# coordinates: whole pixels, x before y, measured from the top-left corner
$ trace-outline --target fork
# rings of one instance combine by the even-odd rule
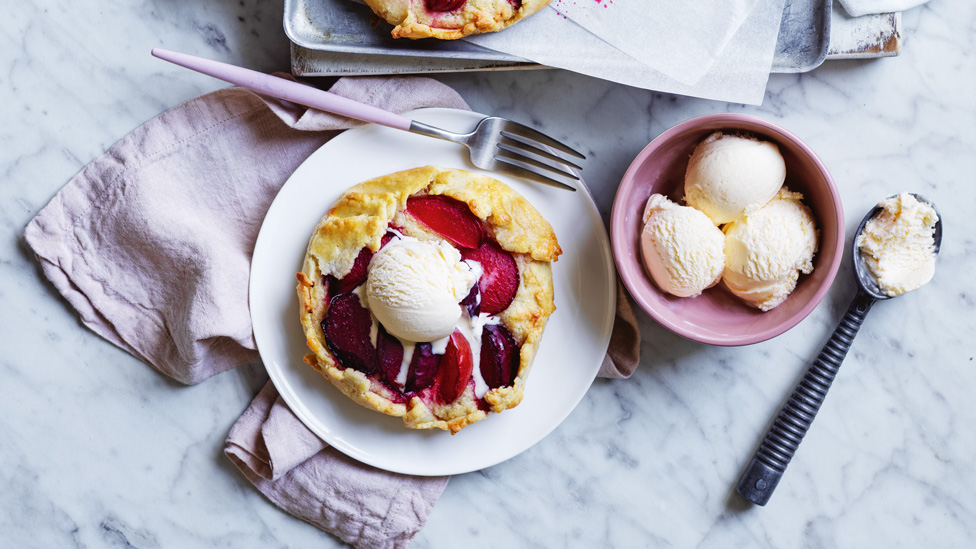
[[[494,116],[484,117],[470,133],[455,133],[297,82],[229,64],[162,49],[155,48],[150,52],[153,56],[178,65],[260,93],[306,106],[368,122],[461,144],[468,147],[471,161],[478,168],[503,173],[572,191],[577,190],[565,181],[579,181],[579,176],[574,172],[583,168],[558,153],[585,159],[584,155],[545,134],[517,122]]]

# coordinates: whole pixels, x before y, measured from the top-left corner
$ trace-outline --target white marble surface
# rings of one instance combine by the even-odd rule
[[[976,298],[969,286],[976,268],[973,220],[976,215],[976,55],[976,5],[966,0],[936,0],[904,14],[903,55],[874,61],[831,62],[809,74],[772,76],[763,105],[746,107],[642,91],[557,71],[444,75],[438,78],[456,88],[475,109],[527,121],[577,145],[590,156],[585,171],[606,219],[619,178],[632,158],[659,132],[694,115],[742,111],[770,118],[795,132],[818,152],[837,180],[846,210],[849,236],[863,213],[882,197],[905,189],[922,193],[937,202],[945,220],[945,238],[935,280],[917,293],[876,305],[867,320],[819,416],[768,507],[753,507],[736,498],[734,484],[774,415],[842,315],[854,291],[848,260],[824,302],[791,333],[745,349],[708,347],[679,339],[642,314],[642,364],[630,381],[598,381],[566,422],[540,444],[504,464],[453,479],[412,547],[479,546],[827,547],[959,547],[976,545],[976,343]],[[227,431],[266,377],[259,363],[220,375],[196,386],[181,387],[88,331],[44,279],[22,240],[23,227],[74,173],[137,125],[162,111],[222,84],[149,58],[149,48],[159,46],[272,71],[289,67],[279,2],[238,1],[110,3],[60,0],[14,3],[0,21],[0,100],[4,121],[0,147],[0,335],[0,547],[326,547],[340,545],[334,538],[278,510],[254,490],[220,453]]]

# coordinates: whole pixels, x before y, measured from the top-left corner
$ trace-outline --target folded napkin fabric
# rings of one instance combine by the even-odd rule
[[[100,335],[182,383],[193,383],[256,358],[247,304],[249,262],[261,223],[278,189],[303,160],[340,130],[359,124],[349,119],[313,110],[298,109],[239,88],[229,88],[195,99],[168,111],[136,129],[76,175],[28,225],[25,235],[49,279],[80,313],[83,322]],[[390,79],[362,78],[340,80],[330,91],[399,112],[426,106],[467,107],[454,91],[432,80],[417,78]]]
[[[133,131],[80,171],[28,225],[24,234],[48,278],[92,330],[172,378],[189,385],[257,358],[247,305],[250,259],[259,229],[272,200],[289,176],[310,154],[342,130],[360,124],[346,118],[270,99],[240,88],[228,88],[191,100],[162,114]],[[417,477],[381,471],[348,458],[321,441],[294,416],[269,382],[233,427],[224,452],[265,496],[283,509],[358,547],[402,547],[419,531],[447,482],[447,477]],[[431,79],[415,77],[358,77],[340,79],[329,91],[398,113],[427,106],[468,108],[453,90]],[[629,299],[621,289],[613,341],[600,373],[609,377],[629,377],[638,362],[639,334]]]
[[[839,0],[846,12],[853,17],[857,17],[872,14],[898,12],[918,6],[927,2],[929,0]]]
[[[227,439],[226,455],[259,490],[274,503],[291,514],[335,535],[355,547],[384,548],[403,548],[421,528],[450,477],[417,477],[387,472],[360,464],[327,445],[304,426],[280,398],[273,384],[268,382],[234,426]]]

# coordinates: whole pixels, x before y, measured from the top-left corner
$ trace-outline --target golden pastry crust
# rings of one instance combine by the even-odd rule
[[[550,0],[464,0],[457,8],[440,11],[428,9],[431,3],[423,0],[365,0],[366,4],[379,16],[395,27],[391,33],[394,38],[408,38],[412,39],[431,38],[450,40],[457,39],[474,34],[499,31],[533,14],[549,4]],[[446,7],[450,4],[459,4],[445,0],[440,0],[438,3]]]
[[[561,250],[551,226],[530,203],[509,187],[494,179],[465,171],[428,166],[395,173],[369,180],[351,188],[337,200],[313,231],[301,272],[297,273],[300,316],[310,353],[304,359],[343,393],[362,405],[385,414],[402,417],[406,427],[421,429],[440,428],[453,433],[486,417],[486,411],[500,412],[521,403],[524,386],[548,318],[554,311],[552,275],[550,262],[557,260]],[[404,235],[422,240],[444,239],[405,212],[408,197],[419,194],[444,195],[466,203],[493,239],[514,258],[519,272],[519,285],[512,303],[497,315],[519,346],[518,372],[512,385],[487,390],[480,404],[471,381],[455,401],[444,405],[418,394],[405,397],[393,391],[376,376],[341,366],[328,347],[321,325],[329,306],[328,284],[324,283],[326,274],[340,279],[349,274],[362,248],[378,251],[389,226],[396,226]]]

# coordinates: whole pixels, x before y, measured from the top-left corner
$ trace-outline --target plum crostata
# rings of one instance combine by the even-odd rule
[[[456,39],[473,34],[499,31],[536,12],[547,5],[550,0],[365,0],[366,4],[379,16],[395,27],[391,33],[394,38],[408,38],[415,39],[431,37],[441,39]]]
[[[369,408],[402,418],[407,427],[419,429],[441,428],[455,432],[494,413],[517,406],[548,318],[554,311],[551,263],[562,253],[551,226],[530,203],[502,182],[470,172],[427,166],[386,175],[356,185],[343,194],[317,225],[310,239],[301,273],[297,273],[301,320],[310,351],[305,360],[348,397]]]

